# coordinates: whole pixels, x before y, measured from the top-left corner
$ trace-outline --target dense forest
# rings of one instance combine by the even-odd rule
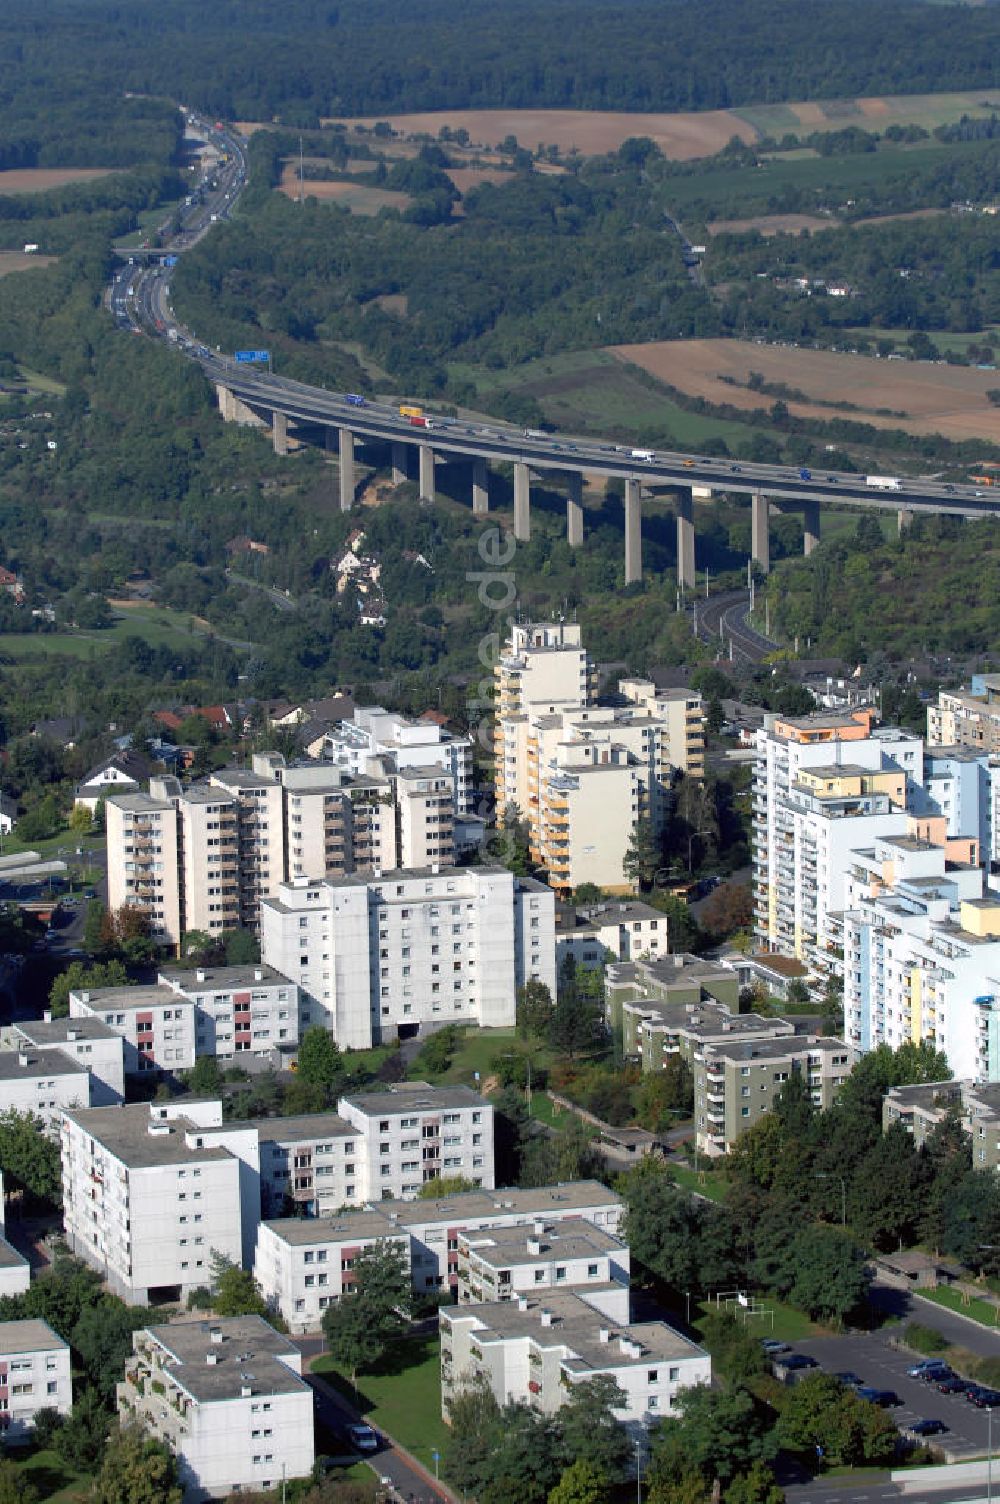
[[[822,546],[808,559],[786,559],[768,584],[771,619],[785,639],[810,638],[816,654],[839,654],[850,660],[865,661],[884,648],[898,654],[940,652],[962,655],[979,652],[1000,638],[1000,538],[995,520],[969,521],[954,517],[920,517],[895,540],[886,542],[874,514],[860,514],[854,534]]]
[[[0,96],[4,98],[5,134],[38,141],[40,151],[68,138],[74,95],[99,104],[106,119],[124,90],[173,96],[230,118],[269,119],[278,114],[291,125],[309,125],[323,115],[464,106],[551,107],[628,110],[706,109],[759,101],[993,87],[1000,81],[1000,15],[995,8],[949,8],[945,25],[940,10],[911,0],[746,0],[705,0],[695,7],[682,0],[551,0],[543,7],[521,0],[498,7],[483,0],[469,0],[458,25],[451,0],[427,0],[417,8],[397,0],[372,0],[361,10],[327,0],[294,0],[277,7],[265,0],[219,0],[209,8],[194,0],[136,0],[126,7],[113,0],[9,0],[0,23]],[[60,80],[57,117],[46,122],[54,77]]]

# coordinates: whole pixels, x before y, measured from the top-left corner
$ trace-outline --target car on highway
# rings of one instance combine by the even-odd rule
[[[934,1418],[924,1418],[907,1425],[904,1429],[907,1434],[920,1438],[947,1433],[949,1429],[942,1421]]]
[[[378,1433],[370,1426],[365,1423],[356,1423],[347,1427],[347,1437],[352,1446],[357,1450],[363,1452],[373,1452],[379,1449],[380,1441]]]

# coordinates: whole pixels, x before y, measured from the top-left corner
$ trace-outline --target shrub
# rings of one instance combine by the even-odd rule
[[[922,1353],[930,1355],[944,1352],[950,1345],[947,1339],[936,1329],[917,1322],[909,1322],[904,1331],[904,1339],[907,1345]]]

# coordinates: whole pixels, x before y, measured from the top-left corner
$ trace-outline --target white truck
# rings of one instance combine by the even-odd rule
[[[897,477],[879,476],[866,476],[865,481],[866,485],[871,488],[884,491],[897,491],[901,490],[901,482]]]
[[[646,449],[632,449],[630,455],[631,458],[642,461],[646,463],[652,463],[654,460],[654,452]]]

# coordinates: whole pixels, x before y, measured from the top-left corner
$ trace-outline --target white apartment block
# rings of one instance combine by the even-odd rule
[[[6,1238],[0,1235],[0,1298],[14,1296],[25,1293],[30,1287],[30,1266],[26,1258],[21,1255]]]
[[[758,734],[753,793],[755,932],[760,948],[799,958],[820,978],[836,967],[839,930],[830,928],[830,916],[843,910],[845,877],[851,850],[880,834],[905,834],[909,801],[923,777],[923,743],[918,737],[897,729],[872,727],[873,711],[864,709],[851,713],[822,713],[796,718],[769,717]]]
[[[208,1055],[222,1062],[280,1065],[282,1055],[295,1050],[299,1036],[299,1002],[297,985],[268,966],[259,965],[162,971],[155,986],[103,988],[70,993],[70,1029],[103,1028],[120,1039],[126,1076],[169,1074],[190,1069],[198,1058]],[[42,1026],[23,1026],[33,1032]]]
[[[551,1223],[538,1218],[529,1226],[495,1228],[488,1231],[462,1232],[458,1238],[458,1297],[461,1304],[515,1300],[533,1294],[541,1297],[551,1290],[571,1290],[583,1296],[614,1320],[628,1323],[630,1316],[630,1250],[616,1236],[578,1216]]]
[[[601,1292],[591,1292],[591,1301],[573,1292],[547,1291],[542,1295],[522,1296],[510,1302],[442,1308],[439,1317],[441,1333],[442,1413],[447,1419],[451,1397],[474,1378],[482,1376],[501,1407],[510,1400],[528,1403],[546,1414],[556,1414],[575,1386],[602,1375],[613,1379],[624,1392],[625,1402],[615,1414],[634,1433],[680,1412],[685,1388],[711,1382],[710,1354],[661,1321],[625,1324],[599,1310],[592,1301]]]
[[[72,1408],[72,1383],[69,1345],[58,1336],[44,1320],[30,1319],[0,1323],[0,1435],[8,1446],[29,1441],[36,1413],[43,1409],[55,1409],[60,1415],[68,1416]]]
[[[258,1155],[257,1133],[239,1125],[222,1128],[221,1103],[188,1101],[176,1104],[153,1103],[64,1112],[62,1120],[62,1170],[65,1236],[70,1249],[102,1274],[112,1291],[133,1305],[161,1299],[181,1301],[193,1290],[210,1282],[212,1255],[215,1251],[239,1264],[251,1256],[259,1214],[259,1172],[253,1168]]]
[[[668,922],[666,914],[641,901],[619,903],[607,902],[575,908],[568,904],[557,905],[555,931],[556,971],[559,976],[567,958],[571,958],[579,970],[594,970],[609,962],[629,962],[642,958],[654,960],[669,953]]]
[[[247,1316],[206,1321],[181,1320],[136,1331],[133,1338],[134,1351],[117,1391],[118,1415],[124,1424],[137,1423],[175,1453],[187,1502],[222,1497],[233,1493],[281,1490],[286,1481],[309,1476],[314,1465],[313,1392],[302,1376],[302,1356],[292,1344],[259,1317]]]
[[[226,966],[192,969],[163,969],[157,983],[194,1006],[194,1045],[196,1058],[207,1054],[220,1061],[280,1063],[280,1056],[296,1048],[299,1037],[299,995],[297,985],[271,967],[259,964],[244,966]]]
[[[150,915],[152,937],[163,944],[179,945],[183,928],[195,928],[183,922],[179,873],[180,845],[177,811],[173,800],[150,792],[108,796],[105,806],[106,842],[108,865],[108,902],[112,909],[127,905],[143,908]]]
[[[538,978],[555,994],[554,896],[543,884],[515,878],[499,866],[396,871],[367,879],[358,876],[323,882],[300,879],[282,885],[277,897],[261,905],[262,953],[266,962],[294,980],[301,988],[300,1027],[323,1024],[342,1047],[367,1048],[386,1039],[416,1034],[422,1026],[455,1023],[494,1027],[514,1024],[517,991],[529,978]]]
[[[168,986],[159,983],[155,985],[111,987],[71,992],[69,996],[70,1020],[96,1020],[121,1036],[124,1048],[124,1072],[126,1076],[147,1076],[157,1072],[185,1071],[193,1067],[196,1056],[195,1002]]]
[[[977,1082],[1000,1081],[1000,895],[984,887],[980,868],[947,860],[945,847],[909,837],[877,841],[871,849],[854,852],[843,921],[845,1030],[849,1044],[858,1054],[884,1042],[895,1048],[906,1041],[926,1041],[945,1053],[954,1075]]]
[[[259,1121],[262,1215],[274,1218],[297,1214],[311,1218],[332,1216],[345,1206],[363,1204],[369,1193],[364,1143],[355,1127],[338,1114],[328,1113]]]
[[[454,811],[462,816],[471,812],[472,739],[453,735],[434,721],[410,718],[390,712],[379,706],[359,707],[351,720],[344,720],[324,738],[322,757],[355,776],[380,772],[404,775],[416,770],[446,775],[451,785]]]
[[[529,1231],[539,1219],[550,1230],[567,1218],[575,1225],[582,1221],[613,1238],[625,1211],[621,1197],[598,1182],[588,1181],[525,1190],[469,1191],[432,1200],[384,1201],[316,1220],[294,1217],[260,1223],[253,1273],[267,1300],[296,1333],[318,1330],[324,1310],[349,1286],[356,1253],[381,1240],[391,1240],[406,1250],[414,1290],[420,1293],[447,1286],[457,1292],[459,1281],[459,1240],[465,1234],[477,1236],[512,1227]],[[622,1267],[624,1254],[615,1254],[616,1267]]]
[[[406,757],[398,769],[387,756],[367,758],[374,771],[356,774],[329,763],[288,764],[279,753],[255,754],[251,770],[223,769],[204,782],[184,784],[176,777],[153,778],[148,791],[109,796],[107,828],[109,904],[137,904],[150,912],[156,938],[177,947],[184,933],[196,930],[216,936],[233,927],[258,928],[261,900],[274,895],[285,878],[338,878],[350,873],[450,863],[455,859],[455,816],[475,834],[479,826],[458,804],[468,804],[467,772],[455,745],[443,762]],[[440,727],[420,727],[439,735]]]
[[[594,679],[575,624],[515,627],[497,666],[497,720],[495,732],[496,794],[498,814],[514,806],[527,824],[532,857],[547,869],[552,886],[564,891],[590,881],[612,892],[632,889],[622,867],[635,823],[647,820],[660,832],[668,811],[671,784],[678,770],[697,777],[704,772],[704,726],[700,695],[681,691],[657,692],[652,683],[641,680],[621,680],[617,707],[593,704]]]
[[[418,1195],[423,1185],[432,1180],[462,1178],[476,1187],[494,1187],[494,1110],[489,1101],[465,1086],[434,1088],[423,1082],[406,1082],[384,1091],[340,1098],[337,1112],[361,1135],[360,1152],[365,1162],[365,1181],[368,1199],[404,1199]]]
[[[70,1017],[54,1019],[47,1012],[42,1020],[16,1021],[3,1031],[3,1047],[42,1057],[48,1052],[75,1060],[90,1076],[89,1102],[80,1105],[101,1106],[110,1105],[124,1098],[124,1044],[120,1033],[97,1018]]]
[[[0,1050],[0,1112],[13,1111],[32,1114],[40,1119],[49,1132],[58,1132],[62,1110],[72,1107],[89,1107],[91,1100],[91,1077],[86,1068],[77,1060],[57,1049],[35,1050],[23,1045],[15,1050]]]

